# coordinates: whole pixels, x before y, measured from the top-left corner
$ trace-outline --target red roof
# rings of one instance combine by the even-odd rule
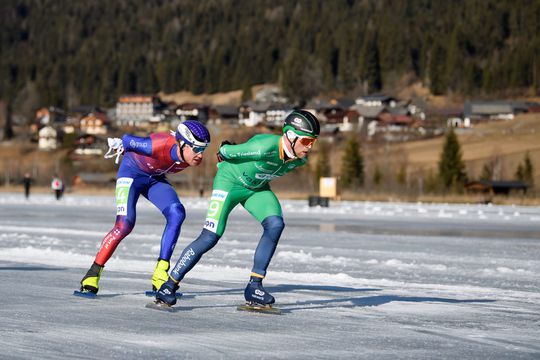
[[[405,125],[409,125],[412,123],[412,119],[410,116],[404,115],[393,115],[389,113],[383,113],[379,115],[379,119],[383,122],[388,124]]]

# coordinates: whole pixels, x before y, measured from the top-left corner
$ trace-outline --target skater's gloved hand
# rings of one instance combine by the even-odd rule
[[[223,158],[219,151],[216,153],[217,162],[219,163],[223,161]]]
[[[122,140],[119,138],[108,138],[108,146],[113,149],[118,149],[123,146]]]
[[[109,148],[107,152],[103,157],[107,159],[111,158],[115,158],[115,163],[118,164],[119,158],[123,153],[124,151],[123,142],[122,144],[122,139],[118,138],[109,138],[107,139]]]
[[[222,141],[220,145],[220,149],[223,145],[236,145],[236,143],[234,142],[228,141],[230,140],[224,140],[226,141]],[[218,163],[223,161],[223,158],[219,150],[218,151],[216,155]]]
[[[225,140],[221,142],[220,147],[224,145],[236,145],[236,143],[228,140]]]

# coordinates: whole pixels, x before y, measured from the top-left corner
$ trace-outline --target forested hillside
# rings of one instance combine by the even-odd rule
[[[391,88],[405,77],[422,80],[434,94],[456,93],[460,94],[493,95],[540,92],[540,0],[472,0],[466,1],[400,0],[309,0],[301,1],[279,0],[113,0],[74,1],[70,0],[2,0],[0,7],[0,98],[11,102],[22,94],[46,105],[68,106],[83,103],[113,104],[120,93],[146,93],[188,90],[197,93],[244,89],[259,83],[279,83],[294,100],[306,99],[319,93],[371,92]]]

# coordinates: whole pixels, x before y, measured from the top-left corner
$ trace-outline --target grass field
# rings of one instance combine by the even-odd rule
[[[469,129],[460,129],[456,131],[462,150],[463,157],[470,175],[478,176],[483,165],[496,157],[500,158],[503,164],[502,178],[509,179],[513,176],[518,163],[523,160],[524,155],[528,150],[534,165],[536,183],[540,180],[540,114],[521,115],[510,121],[495,121],[478,125]],[[440,137],[433,139],[412,142],[399,145],[408,155],[409,166],[429,169],[437,166],[445,137]]]

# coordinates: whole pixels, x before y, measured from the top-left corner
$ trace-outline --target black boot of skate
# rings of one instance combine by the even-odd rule
[[[160,303],[160,302],[169,306],[175,305],[177,301],[176,292],[180,286],[174,282],[170,277],[160,288],[156,295],[156,303]]]
[[[255,312],[273,314],[280,314],[282,313],[280,309],[272,306],[275,301],[274,297],[267,292],[262,285],[262,279],[257,277],[252,276],[244,292],[244,296],[246,301],[246,305],[241,305],[237,307],[237,310],[242,311]]]
[[[275,298],[266,291],[262,285],[262,279],[257,277],[252,276],[245,290],[244,294],[246,302],[249,304],[265,306],[271,305],[275,302]]]

